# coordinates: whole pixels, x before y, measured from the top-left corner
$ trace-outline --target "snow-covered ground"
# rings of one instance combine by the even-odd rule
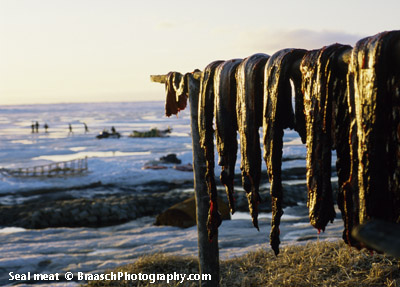
[[[80,158],[88,156],[89,174],[63,178],[16,178],[0,175],[0,203],[6,204],[22,202],[26,199],[25,195],[32,191],[43,189],[77,187],[99,182],[122,187],[135,187],[149,181],[157,180],[178,182],[193,179],[192,173],[178,171],[172,168],[160,170],[142,170],[143,165],[171,153],[176,153],[182,164],[192,163],[189,110],[184,110],[178,117],[165,118],[164,113],[164,102],[148,102],[144,103],[71,104],[21,106],[6,106],[0,108],[0,168],[21,168]],[[197,231],[195,227],[185,229],[152,226],[153,218],[144,218],[121,225],[101,228],[51,228],[40,230],[26,230],[18,228],[0,228],[0,285],[10,284],[8,273],[12,271],[18,273],[30,272],[35,273],[46,272],[50,273],[79,272],[97,272],[130,262],[140,255],[157,251],[186,255],[197,255]],[[270,215],[266,214],[260,215],[260,233],[252,225],[248,214],[237,213],[231,221],[224,221],[220,229],[219,238],[220,253],[222,258],[237,256],[259,248],[268,248]],[[320,236],[308,223],[307,208],[303,205],[286,209],[281,228],[281,236],[282,244],[300,244],[310,240],[324,239],[335,240],[340,238],[343,224],[339,218]],[[283,162],[283,169],[294,167],[305,167],[305,148],[294,131],[285,132],[283,156],[287,160]],[[134,130],[145,131],[155,127],[160,129],[173,128],[171,135],[165,138],[131,138],[127,136]],[[95,136],[105,128],[110,130],[113,125],[123,136],[119,139],[96,139]],[[87,197],[96,196],[91,189],[77,191],[66,191],[77,197]],[[31,133],[31,122],[39,121],[40,126],[39,133]],[[240,171],[240,153],[238,153],[236,172]],[[49,124],[48,134],[44,132],[43,123]],[[83,122],[89,126],[89,132],[85,134]],[[72,125],[73,133],[69,133],[68,123]],[[267,183],[268,178],[262,178],[263,184]],[[216,166],[216,175],[221,171]],[[40,193],[36,198],[40,200]]]

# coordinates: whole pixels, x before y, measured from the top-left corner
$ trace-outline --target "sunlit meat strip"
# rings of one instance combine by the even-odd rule
[[[214,131],[213,127],[214,109],[215,94],[214,93],[214,76],[216,68],[224,61],[214,61],[207,66],[204,70],[200,80],[199,108],[198,112],[199,116],[199,125],[200,145],[204,152],[206,163],[206,173],[205,178],[208,188],[210,199],[210,205],[207,223],[208,235],[210,241],[218,232],[218,228],[222,221],[221,216],[218,210],[217,193],[214,170],[215,165],[214,160]]]
[[[332,118],[332,103],[335,96],[335,87],[340,80],[338,77],[339,68],[337,64],[339,56],[343,50],[343,45],[335,44],[321,49],[307,52],[303,59],[301,64],[302,78],[302,84],[304,95],[304,103],[306,119],[307,141],[306,139],[307,151],[307,170],[308,204],[310,222],[316,229],[324,231],[326,226],[329,221],[333,222],[335,215],[331,183],[331,151],[333,147],[333,139],[332,134],[334,130]]]
[[[300,61],[306,51],[298,49],[284,49],[271,56],[266,64],[265,71],[263,124],[264,140],[264,157],[268,171],[269,179],[271,186],[270,191],[271,195],[272,213],[270,239],[270,243],[276,255],[279,253],[279,247],[280,241],[279,237],[280,231],[279,232],[280,219],[283,213],[282,208],[282,200],[283,196],[282,191],[281,175],[282,155],[284,128],[289,128],[293,129],[295,126],[295,117],[292,106],[292,90],[290,82],[290,78],[292,77],[295,86],[296,98],[304,99],[301,94],[301,79],[298,75],[292,76],[292,71],[294,63]],[[306,130],[304,126],[302,130]]]
[[[261,154],[259,130],[262,124],[262,119],[264,72],[265,65],[269,57],[268,55],[259,53],[244,59],[242,63],[238,66],[236,74],[237,86],[237,98],[236,105],[238,129],[240,140],[241,162],[242,184],[247,196],[250,212],[253,224],[258,230],[258,205],[261,200],[259,194],[259,187],[261,172]]]
[[[235,167],[237,156],[237,150],[238,146],[237,139],[237,128],[236,105],[236,81],[235,74],[237,66],[241,63],[242,59],[232,59],[221,64],[216,68],[214,79],[215,101],[215,131],[217,148],[219,155],[219,159],[218,163],[222,168],[221,174],[220,176],[221,182],[225,187],[231,213],[235,213],[234,196],[234,185]]]
[[[352,159],[358,162],[358,168],[352,169],[351,177],[358,177],[358,202],[354,204],[353,210],[348,210],[347,216],[351,217],[353,213],[358,212],[358,218],[360,225],[373,218],[400,223],[400,91],[400,70],[396,60],[399,56],[400,31],[390,31],[381,33],[371,37],[365,38],[357,42],[353,50],[349,70],[348,80],[350,95],[354,112],[358,142],[357,153],[352,153]],[[352,230],[348,230],[349,235]]]
[[[186,108],[188,96],[187,91],[187,81],[185,76],[178,72],[169,72],[167,76],[165,88],[166,88],[166,99],[165,112],[166,116],[176,115],[180,111]]]

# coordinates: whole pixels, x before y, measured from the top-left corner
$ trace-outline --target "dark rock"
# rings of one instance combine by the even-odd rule
[[[185,228],[190,227],[196,225],[196,214],[195,197],[192,197],[182,202],[176,204],[172,206],[162,213],[158,215],[154,224],[157,225],[164,225],[180,227]],[[218,205],[222,220],[227,220],[231,219],[228,205],[220,198],[218,198]]]
[[[181,160],[178,159],[176,155],[177,154],[169,154],[160,158],[160,162],[164,163],[181,164]]]

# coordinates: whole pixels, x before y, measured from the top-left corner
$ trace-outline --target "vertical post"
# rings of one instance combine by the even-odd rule
[[[196,209],[198,236],[199,262],[200,274],[211,274],[211,281],[201,280],[199,285],[202,287],[212,287],[219,286],[219,261],[218,238],[217,233],[214,237],[212,242],[209,243],[207,229],[207,221],[209,205],[209,198],[207,186],[205,182],[206,164],[204,153],[200,145],[200,138],[198,124],[198,103],[200,86],[200,82],[194,78],[192,74],[188,74],[189,77],[188,82],[189,98],[191,118],[191,128],[193,152],[194,182],[194,186],[196,202]]]

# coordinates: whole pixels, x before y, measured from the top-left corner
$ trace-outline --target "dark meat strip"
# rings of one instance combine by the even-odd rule
[[[199,125],[200,145],[204,152],[206,163],[206,173],[205,178],[208,188],[210,199],[210,205],[207,224],[209,241],[211,241],[214,236],[218,234],[218,228],[222,221],[221,216],[218,210],[217,193],[214,171],[214,144],[213,140],[214,136],[213,124],[214,110],[214,75],[216,68],[224,61],[214,61],[207,66],[204,70],[200,82],[199,109]]]
[[[215,117],[216,129],[215,129],[217,148],[219,155],[219,159],[218,163],[222,168],[221,174],[220,176],[221,182],[225,187],[231,213],[235,213],[234,196],[234,179],[235,167],[237,156],[237,150],[238,146],[237,139],[237,128],[236,105],[236,81],[235,74],[237,66],[241,63],[242,59],[233,59],[219,65],[216,70],[214,78],[215,102]]]
[[[304,95],[304,102],[306,118],[307,140],[307,170],[308,204],[310,222],[316,229],[324,231],[326,226],[329,221],[333,222],[335,215],[331,183],[331,150],[333,146],[332,141],[332,102],[334,97],[335,87],[338,82],[337,76],[339,68],[336,64],[344,46],[339,44],[335,44],[318,50],[309,51],[304,57],[301,64],[301,68],[303,80],[302,82]]]
[[[394,59],[396,43],[400,42],[400,31],[382,32],[374,36],[363,39],[358,42],[353,50],[349,71],[349,89],[353,94],[355,115],[358,139],[358,156],[359,224],[363,224],[368,220],[374,218],[392,222],[400,222],[400,93],[400,69],[395,63]],[[358,176],[352,173],[352,177]]]
[[[237,86],[237,120],[240,140],[241,160],[242,184],[247,196],[250,212],[253,224],[258,230],[258,205],[261,200],[259,194],[259,187],[261,172],[261,151],[260,144],[259,129],[262,124],[262,119],[264,72],[265,65],[269,57],[268,55],[259,53],[251,56],[247,58],[238,66],[236,74]]]
[[[354,104],[349,103],[355,101],[349,98],[350,93],[348,89],[347,81],[348,65],[342,63],[341,70],[336,66],[332,71],[335,72],[333,79],[334,83],[331,87],[333,96],[332,99],[332,146],[336,151],[337,156],[336,167],[338,178],[338,195],[337,200],[338,206],[341,211],[342,217],[344,224],[343,238],[345,242],[354,245],[355,241],[350,234],[355,221],[358,217],[357,213],[353,211],[359,200],[352,195],[357,195],[356,189],[357,183],[357,176],[350,177],[352,168],[357,170],[357,161],[352,162],[352,155],[357,156],[357,135],[355,121],[352,122],[352,113],[354,113]],[[352,50],[351,46],[344,45],[336,52],[342,54]]]
[[[282,154],[284,129],[289,128],[293,129],[295,126],[295,120],[292,105],[292,94],[290,81],[291,73],[291,69],[294,63],[302,58],[307,50],[293,49],[284,49],[276,53],[270,57],[265,67],[264,104],[263,122],[264,138],[264,157],[267,167],[271,187],[270,191],[271,195],[272,213],[270,239],[270,243],[276,255],[279,253],[279,246],[280,242],[279,238],[280,230],[279,232],[280,219],[283,213],[282,208],[282,191],[281,174]],[[296,77],[296,87],[301,86],[301,82]],[[298,88],[294,90],[300,94],[302,90]],[[303,96],[296,95],[297,99]]]
[[[304,97],[302,89],[302,76],[301,72],[299,68],[302,59],[301,58],[293,62],[291,72],[291,79],[294,87],[294,100],[295,104],[294,119],[294,130],[297,131],[300,137],[303,144],[307,143],[306,142],[306,122],[304,110]],[[296,49],[297,53],[301,53],[302,49]],[[294,69],[295,67],[296,65],[296,69]]]
[[[358,148],[357,127],[355,119],[354,102],[354,96],[348,95],[348,107],[354,107],[349,109],[349,122],[350,122],[348,139],[349,143],[349,154],[350,164],[349,169],[350,177],[340,186],[339,184],[338,201],[338,206],[342,213],[342,217],[344,224],[343,238],[346,243],[352,246],[360,247],[356,240],[352,236],[351,232],[353,228],[359,224],[359,204],[358,181],[357,175],[358,167]],[[346,157],[339,156],[339,150],[346,147],[337,145],[337,155],[341,162],[337,162],[338,179],[341,180],[341,176],[339,176],[339,169],[343,168],[343,176],[346,172],[345,169]]]
[[[339,190],[338,197],[338,206],[342,213],[342,217],[344,224],[343,238],[346,243],[361,249],[360,243],[352,237],[352,230],[359,225],[359,201],[358,178],[358,147],[357,126],[355,108],[355,73],[350,70],[356,68],[352,66],[351,62],[348,67],[347,84],[347,99],[349,119],[349,124],[350,122],[348,139],[349,139],[350,174],[348,179]],[[357,45],[352,52],[353,56],[357,57]],[[338,142],[337,147],[338,153],[341,148]],[[338,173],[339,172],[339,168],[337,164]]]
[[[166,92],[166,98],[165,113],[167,117],[171,116],[172,114],[176,115],[180,111],[186,108],[188,96],[187,91],[187,81],[186,77],[178,72],[171,72],[167,74],[166,86],[165,84]]]

